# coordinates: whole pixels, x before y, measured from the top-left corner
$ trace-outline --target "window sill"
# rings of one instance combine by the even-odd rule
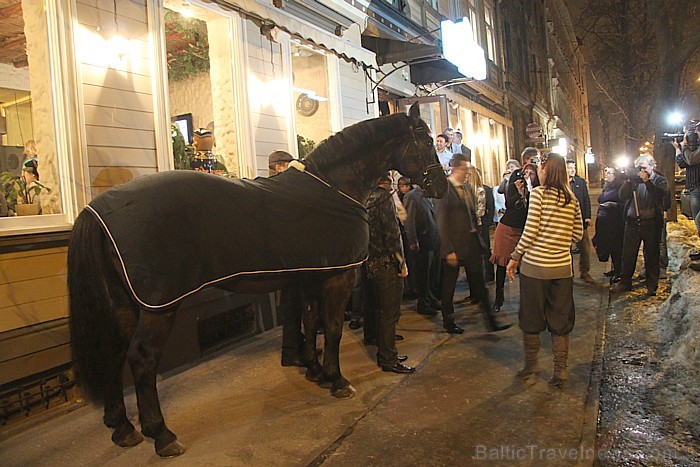
[[[0,253],[32,249],[41,249],[67,245],[72,225],[67,222],[65,215],[59,214],[57,215],[47,215],[6,217],[0,218]]]

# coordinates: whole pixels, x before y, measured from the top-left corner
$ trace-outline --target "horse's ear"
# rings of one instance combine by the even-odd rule
[[[420,119],[420,114],[419,103],[415,102],[417,103],[412,104],[409,110],[409,116],[416,124]]]

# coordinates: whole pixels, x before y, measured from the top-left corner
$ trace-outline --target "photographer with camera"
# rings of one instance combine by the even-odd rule
[[[626,202],[624,209],[625,221],[622,262],[622,271],[619,282],[612,292],[620,292],[632,290],[632,278],[635,269],[640,243],[644,243],[645,278],[648,296],[654,296],[657,290],[660,271],[660,243],[662,229],[664,225],[663,208],[664,199],[668,192],[668,183],[665,177],[654,170],[656,166],[655,160],[650,155],[642,155],[635,160],[635,167],[639,174],[625,172],[622,176],[625,181],[620,188],[620,199]]]
[[[672,143],[676,150],[676,162],[681,169],[686,168],[686,188],[689,192],[690,196],[690,204],[692,216],[699,233],[700,233],[700,146],[699,142],[700,136],[700,122],[698,122],[692,130],[686,132],[681,143],[674,139]],[[689,255],[693,261],[700,259],[700,252]]]

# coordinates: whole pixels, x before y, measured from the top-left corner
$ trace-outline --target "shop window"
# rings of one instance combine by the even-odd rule
[[[332,132],[331,123],[331,112],[329,88],[328,67],[325,54],[316,50],[308,45],[292,41],[291,45],[292,65],[293,95],[295,106],[295,122],[299,157],[302,158],[319,143],[330,136]]]
[[[173,168],[183,170],[197,170],[232,176],[238,176],[235,108],[231,75],[231,44],[228,32],[231,18],[188,2],[166,0],[164,19],[165,40],[167,56],[168,96],[171,125],[171,140],[173,152]]]
[[[49,33],[46,11],[42,2],[25,0],[14,2],[2,9],[3,13],[0,17],[0,109],[0,165],[2,193],[0,197],[0,234],[8,234],[16,230],[65,223],[63,216],[51,216],[64,212],[59,170],[61,165],[57,143],[55,124],[57,118],[53,92],[55,75],[52,71],[53,59],[49,45],[57,41]],[[38,220],[32,220],[24,216],[44,216]]]

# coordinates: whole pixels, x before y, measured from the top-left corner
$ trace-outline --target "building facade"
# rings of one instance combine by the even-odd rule
[[[66,253],[71,227],[80,210],[97,194],[137,177],[202,162],[189,146],[197,129],[207,129],[214,137],[211,155],[221,169],[236,177],[268,176],[267,155],[278,148],[302,157],[317,143],[355,122],[404,110],[415,101],[421,103],[421,114],[437,136],[448,126],[460,131],[486,184],[498,185],[506,162],[529,144],[544,148],[566,136],[569,155],[580,160],[589,142],[583,63],[563,1],[437,0],[217,0],[0,0],[0,171],[21,175],[23,161],[35,156],[45,189],[37,199],[40,215],[0,217],[0,383],[0,397],[9,401],[2,416],[6,421],[39,404],[43,396],[21,396],[49,385],[64,392],[70,385],[70,343],[66,278]],[[164,365],[172,367],[194,359],[223,341],[247,336],[277,326],[273,295],[241,297],[210,289],[182,304],[192,311],[175,324],[176,341],[193,350],[185,355],[165,352]],[[442,54],[440,22],[469,20],[468,42],[483,56],[485,79],[469,78]],[[538,124],[542,132],[528,137],[528,125]]]
[[[7,0],[0,5],[3,49],[0,78],[2,170],[20,176],[24,160],[36,156],[41,183],[47,187],[35,201],[42,207],[39,215],[0,217],[0,373],[4,422],[44,403],[42,388],[55,387],[59,393],[70,386],[70,343],[66,278],[66,255],[71,226],[80,211],[96,194],[137,177],[175,168],[176,140],[179,131],[189,144],[194,129],[205,128],[214,134],[213,154],[230,175],[242,177],[268,176],[267,155],[278,148],[296,155],[349,125],[379,115],[370,83],[376,66],[375,54],[361,47],[360,32],[367,19],[367,2],[286,2],[278,8],[275,2],[240,1],[82,0]],[[195,354],[170,358],[170,367],[198,357],[221,341],[270,329],[277,324],[272,295],[241,297],[210,289],[182,306],[192,309],[195,317],[174,326],[179,341],[193,341]],[[225,242],[225,232],[211,240]],[[202,199],[202,204],[219,201]]]

